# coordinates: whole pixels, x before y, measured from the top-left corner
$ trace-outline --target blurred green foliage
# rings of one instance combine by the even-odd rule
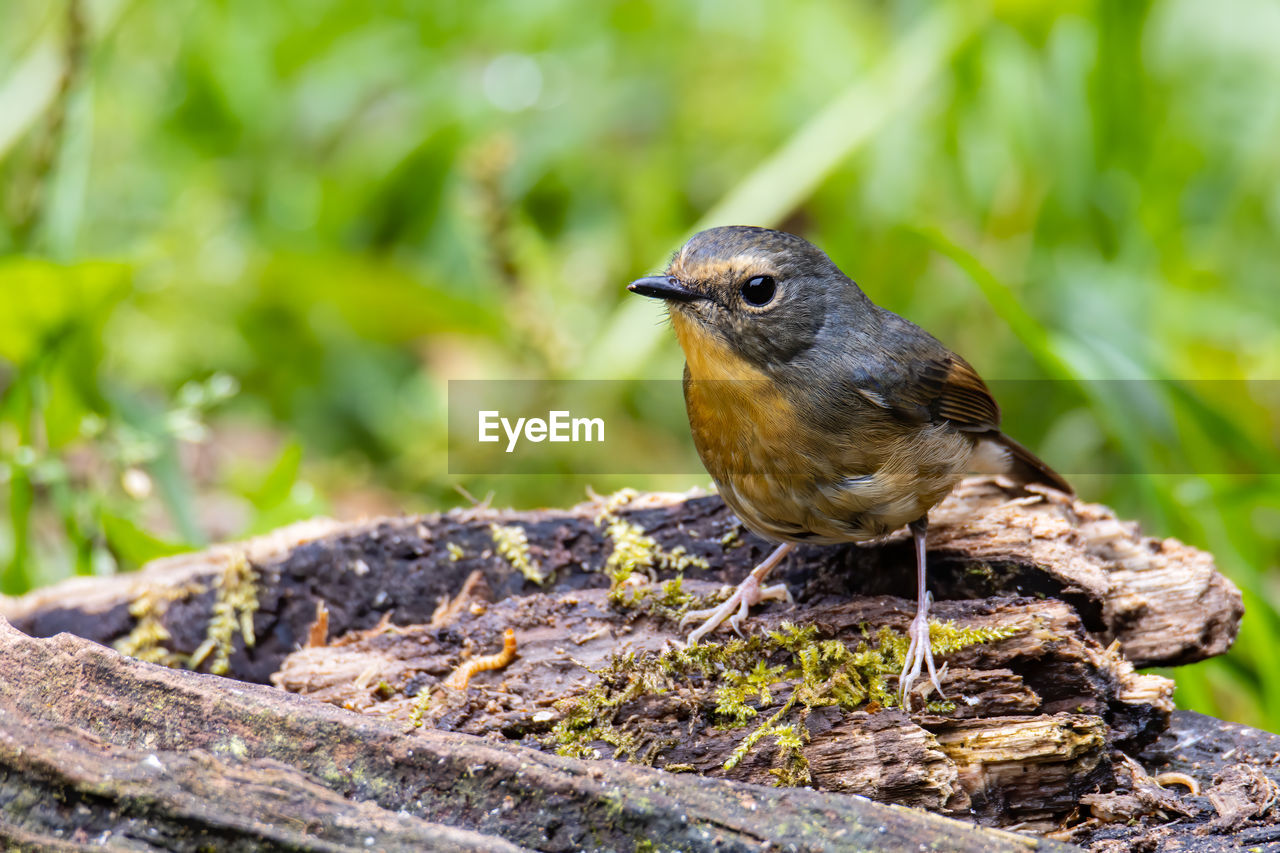
[[[1030,3],[820,2],[797,4],[711,0],[456,3],[212,0],[58,0],[0,5],[0,587],[11,595],[70,574],[133,568],[150,557],[314,515],[439,508],[462,502],[444,465],[447,379],[678,377],[682,358],[653,305],[624,296],[623,283],[653,270],[697,226],[743,222],[788,227],[822,245],[878,302],[926,326],[993,379],[1162,379],[1136,395],[1082,383],[1079,408],[1050,414],[1031,398],[1006,405],[1007,428],[1063,470],[1161,471],[1162,449],[1175,442],[1194,473],[1078,477],[1081,493],[1205,549],[1245,591],[1249,616],[1230,656],[1177,671],[1182,704],[1280,731],[1280,619],[1280,397],[1272,380],[1280,373],[1280,6],[1266,0]],[[519,505],[576,501],[589,485],[687,488],[705,477],[597,478],[462,478],[465,489]]]

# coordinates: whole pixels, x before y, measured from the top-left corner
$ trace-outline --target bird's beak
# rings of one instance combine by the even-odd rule
[[[628,290],[643,296],[678,302],[689,302],[706,299],[704,295],[688,288],[677,279],[670,276],[651,276],[638,279],[628,285]]]

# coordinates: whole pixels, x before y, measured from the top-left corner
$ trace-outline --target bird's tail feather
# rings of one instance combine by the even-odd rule
[[[1028,449],[1003,433],[992,433],[983,436],[979,444],[978,458],[984,462],[978,470],[983,473],[1005,474],[1022,483],[1036,483],[1046,485],[1072,496],[1075,491],[1065,479]]]

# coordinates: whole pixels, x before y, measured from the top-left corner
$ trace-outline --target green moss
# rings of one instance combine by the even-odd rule
[[[252,647],[255,643],[253,616],[259,606],[257,589],[258,575],[242,552],[231,558],[217,584],[217,593],[206,632],[206,639],[192,655],[188,666],[195,670],[212,652],[213,658],[208,669],[212,674],[225,674],[229,669],[229,658],[233,649],[233,637],[238,630],[246,647]]]
[[[679,690],[707,724],[726,730],[750,729],[723,765],[729,771],[769,739],[775,746],[772,771],[780,784],[807,784],[811,776],[802,750],[808,734],[802,720],[815,708],[835,706],[846,712],[898,706],[896,684],[910,642],[906,636],[884,626],[873,634],[864,628],[862,640],[852,644],[820,637],[817,627],[783,623],[777,631],[715,643],[616,656],[596,673],[599,682],[580,696],[562,703],[563,717],[546,739],[562,756],[598,757],[597,743],[613,745],[615,759],[634,761],[641,755],[650,764],[662,751],[651,747],[657,733],[646,714],[622,713],[625,705],[637,699]],[[935,653],[943,655],[977,644],[1011,637],[1019,628],[961,628],[950,622],[932,622],[929,629]],[[935,702],[928,707],[942,714],[955,708],[949,703]],[[765,722],[756,722],[765,711],[771,712]]]
[[[763,738],[770,735],[782,736],[784,731],[788,731],[796,739],[797,745],[801,745],[793,726],[780,727],[779,722],[796,706],[797,694],[793,692],[791,698],[774,714],[762,725],[757,728],[740,742],[723,766],[725,770],[732,770],[742,759],[748,755]]]
[[[409,720],[411,728],[421,728],[434,704],[432,690],[424,685],[417,694],[414,706],[409,715]]]
[[[165,645],[172,637],[163,623],[163,618],[171,604],[205,592],[206,587],[196,581],[174,587],[146,588],[129,606],[130,615],[136,620],[134,626],[128,635],[115,641],[114,648],[121,653],[141,660],[173,667],[183,664],[183,657],[168,650]]]
[[[717,606],[727,596],[728,590],[720,591],[704,596],[697,596],[684,590],[682,577],[678,576],[663,583],[657,588],[649,584],[625,584],[611,588],[607,597],[611,605],[618,608],[633,611],[635,615],[646,614],[678,623],[688,611]]]
[[[637,524],[619,517],[615,512],[635,497],[636,493],[628,489],[614,494],[605,500],[595,519],[596,526],[604,529],[606,535],[613,543],[613,548],[603,567],[603,572],[610,578],[612,591],[618,589],[636,572],[643,571],[656,580],[656,571],[665,570],[681,573],[690,568],[710,569],[709,563],[703,558],[688,553],[682,545],[668,551],[663,548]]]
[[[508,563],[530,581],[543,585],[547,579],[540,566],[530,553],[527,535],[523,527],[512,525],[499,525],[493,522],[490,526],[491,535],[499,555],[506,559]]]
[[[980,578],[987,581],[992,581],[995,577],[995,572],[990,564],[985,562],[976,562],[965,565],[964,573],[968,576]]]
[[[795,787],[812,785],[813,781],[807,758],[803,751],[803,746],[808,740],[808,731],[797,723],[787,726],[778,728],[773,732],[778,753],[775,765],[770,771],[779,786]]]
[[[988,628],[960,628],[953,621],[940,622],[930,622],[930,640],[932,649],[935,654],[946,655],[974,645],[990,643],[1009,638],[1019,633],[1022,629],[1017,626],[1004,626]]]
[[[710,570],[710,564],[703,558],[689,554],[682,545],[667,551],[635,523],[618,517],[614,512],[637,494],[632,490],[623,490],[606,499],[595,520],[614,544],[601,570],[610,578],[609,603],[615,607],[649,614],[677,622],[689,611],[716,605],[724,598],[720,595],[698,597],[683,590],[683,572],[691,568]],[[664,582],[657,591],[654,586],[659,571],[674,571],[677,577]]]

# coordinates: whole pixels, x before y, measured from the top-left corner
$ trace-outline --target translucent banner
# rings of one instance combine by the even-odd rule
[[[987,383],[1003,412],[1002,429],[1068,478],[1073,475],[1180,474],[1280,475],[1275,462],[1280,441],[1280,381],[1192,381],[1108,380],[1084,381],[1000,380]],[[448,467],[453,475],[502,475],[701,474],[704,470],[692,440],[681,381],[470,380],[448,382]],[[740,444],[749,443],[751,430],[775,427],[788,407],[811,424],[828,416],[840,423],[839,414],[808,405],[794,406],[769,402],[773,389],[758,381],[719,382],[712,399],[735,401],[732,406],[716,405],[717,411],[752,412],[748,417],[722,416],[720,429],[736,432]],[[1236,413],[1233,420],[1219,415],[1220,410]]]

